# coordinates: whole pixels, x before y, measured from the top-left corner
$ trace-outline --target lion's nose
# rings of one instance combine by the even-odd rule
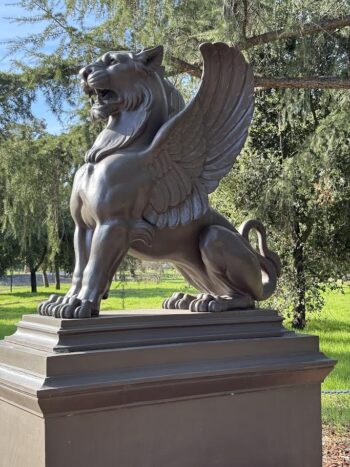
[[[79,71],[79,76],[86,81],[89,75],[93,70],[94,69],[90,66],[87,66],[83,68]]]

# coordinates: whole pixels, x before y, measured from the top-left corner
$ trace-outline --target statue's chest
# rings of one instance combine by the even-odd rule
[[[148,193],[151,187],[147,174],[147,170],[143,170],[141,166],[125,156],[121,158],[114,158],[111,156],[110,160],[105,160],[97,164],[86,164],[80,171],[75,184],[74,190],[81,207],[81,213],[87,223],[100,222],[104,220],[119,217],[128,218],[141,216],[143,210],[148,198]]]

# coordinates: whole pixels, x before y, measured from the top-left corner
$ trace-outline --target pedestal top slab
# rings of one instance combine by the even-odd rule
[[[199,397],[215,394],[256,391],[264,388],[319,383],[335,364],[319,352],[317,336],[298,335],[283,328],[281,317],[273,310],[252,309],[231,311],[220,313],[192,313],[188,311],[139,310],[131,311],[108,312],[97,318],[69,320],[37,315],[24,315],[17,327],[17,331],[0,343],[0,398],[41,416],[78,412],[135,404],[143,404],[187,397]]]
[[[287,332],[282,326],[282,319],[275,311],[258,309],[248,310],[237,310],[218,313],[193,313],[189,311],[175,310],[150,309],[146,310],[113,311],[102,313],[98,318],[82,319],[61,319],[33,314],[24,316],[17,326],[17,330],[14,335],[5,338],[6,342],[35,349],[58,353],[113,348],[202,341],[264,337],[277,337],[283,335]]]

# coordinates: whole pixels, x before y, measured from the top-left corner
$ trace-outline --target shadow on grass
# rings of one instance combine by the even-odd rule
[[[57,295],[61,295],[65,293],[64,291],[59,291],[55,292],[49,291],[38,291],[37,293],[27,292],[16,292],[16,291],[11,294],[3,294],[6,295],[7,300],[9,296],[12,299],[20,299],[20,298],[24,299],[28,299],[30,298],[34,300],[39,299],[45,298],[50,295],[54,293],[57,293]]]
[[[3,337],[11,335],[16,331],[16,324],[3,324],[2,322],[0,329],[0,340],[5,338]],[[19,321],[20,317],[18,320]]]
[[[343,321],[336,320],[330,319],[326,319],[322,320],[317,320],[313,321],[310,325],[306,327],[305,331],[311,333],[315,331],[328,332],[333,332],[337,331],[346,332],[350,333],[350,323],[346,323]]]
[[[124,289],[111,289],[109,293],[109,297],[126,298],[145,298],[161,296],[161,297],[166,296],[171,296],[174,292],[183,291],[189,292],[191,289],[185,286],[184,287],[178,286],[177,288],[175,283],[173,288],[166,288],[162,287],[129,289],[127,287]]]
[[[12,308],[10,310],[0,311],[0,319],[11,320],[19,318],[23,313],[23,307],[18,309]]]

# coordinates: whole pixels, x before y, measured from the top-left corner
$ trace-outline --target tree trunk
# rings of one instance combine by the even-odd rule
[[[42,271],[42,275],[43,279],[44,287],[47,288],[49,287],[49,282],[47,274],[47,272],[44,268]]]
[[[58,265],[55,265],[55,286],[56,290],[60,290],[61,286],[60,288],[60,273]]]
[[[31,287],[31,291],[32,293],[36,293],[37,291],[37,286],[36,273],[36,269],[32,270],[30,270]]]
[[[296,241],[293,251],[294,266],[296,271],[296,279],[297,297],[297,301],[293,313],[293,318],[292,327],[299,329],[303,329],[306,324],[306,308],[305,304],[306,290],[306,285],[304,265],[304,245],[301,239],[299,237]]]
[[[34,265],[32,261],[29,261],[28,264],[30,272],[31,282],[31,289],[32,293],[36,293],[37,291],[37,286],[36,273],[40,267],[43,263],[47,252],[47,248],[45,247],[43,251],[42,255],[40,259],[36,265]]]

